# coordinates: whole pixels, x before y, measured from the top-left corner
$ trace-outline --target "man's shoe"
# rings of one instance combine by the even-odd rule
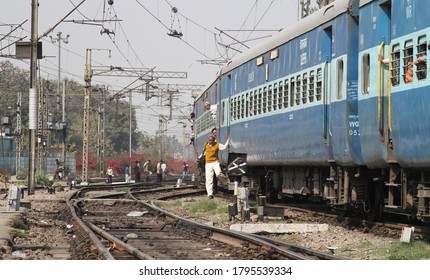
[[[214,196],[213,195],[209,195],[208,198],[210,199],[214,199]]]

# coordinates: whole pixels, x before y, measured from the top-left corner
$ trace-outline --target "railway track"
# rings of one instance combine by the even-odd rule
[[[296,247],[290,244],[283,244],[254,235],[231,231],[202,224],[183,218],[159,208],[147,198],[173,196],[198,194],[200,190],[189,190],[189,188],[160,188],[156,190],[143,189],[112,193],[104,188],[100,187],[95,194],[88,196],[95,189],[85,188],[77,192],[68,202],[72,209],[79,238],[85,244],[84,249],[89,250],[84,256],[99,259],[151,259],[210,260],[257,260],[312,259],[341,259],[331,254],[323,253]],[[106,191],[102,195],[101,191]]]

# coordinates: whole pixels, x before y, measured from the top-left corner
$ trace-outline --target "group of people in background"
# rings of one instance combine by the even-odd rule
[[[146,160],[142,167],[140,161],[136,161],[133,168],[134,180],[136,182],[146,181],[150,181],[150,179],[153,173],[150,159]],[[167,165],[162,159],[155,165],[156,181],[161,182],[167,178]],[[130,183],[132,178],[131,169],[129,165],[127,164],[124,169],[124,175],[126,183]],[[107,182],[112,184],[112,179],[114,175],[113,167],[109,165],[106,170]],[[184,160],[182,171],[182,178],[184,179],[188,177],[188,165]],[[143,172],[143,177],[141,176]]]
[[[143,178],[145,181],[149,181],[152,174],[152,172],[150,169],[151,160],[149,158],[143,165],[143,167],[141,167],[140,161],[136,161],[133,170],[135,178],[135,182],[139,182],[142,180],[142,173],[143,171],[144,178]],[[124,169],[124,173],[125,181],[126,183],[130,183],[131,179],[131,170],[129,165],[127,164]],[[114,175],[113,167],[110,164],[107,168],[106,173],[108,179],[107,180],[108,183],[112,183],[112,179]]]

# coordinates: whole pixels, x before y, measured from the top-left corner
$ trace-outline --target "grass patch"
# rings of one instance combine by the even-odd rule
[[[27,224],[26,223],[22,218],[23,217],[17,217],[13,219],[12,223],[12,227],[17,228],[15,229],[27,230],[28,228]]]
[[[12,229],[11,232],[12,240],[14,240],[16,238],[27,238],[28,235],[20,230],[16,229]]]
[[[121,187],[115,188],[114,186],[114,190],[118,192],[129,192],[127,191],[131,188],[127,187]]]
[[[189,212],[197,214],[198,213],[204,213],[203,217],[204,216],[207,216],[217,214],[224,214],[228,212],[228,206],[219,204],[214,200],[199,200],[193,202],[186,206]]]
[[[399,241],[394,241],[389,243],[376,245],[366,241],[356,244],[342,247],[337,249],[336,252],[337,254],[350,259],[358,259],[362,260],[367,259],[371,256],[370,259],[389,260],[417,260],[430,259],[430,245],[422,241],[414,241],[411,243],[403,243]]]
[[[390,251],[389,260],[415,260],[430,259],[430,245],[422,241],[414,241],[411,243],[403,243],[399,241],[395,241],[397,242],[393,242]]]

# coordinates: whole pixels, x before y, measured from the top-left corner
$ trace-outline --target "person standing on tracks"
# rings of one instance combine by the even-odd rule
[[[125,183],[130,183],[130,172],[129,165],[127,164],[124,170],[125,178]]]
[[[184,160],[183,165],[183,174],[182,178],[185,179],[188,177],[188,165]]]
[[[141,162],[137,161],[136,160],[134,169],[135,177],[135,182],[140,182],[141,178],[141,174],[140,163]]]
[[[150,170],[150,166],[151,160],[149,159],[146,161],[145,162],[143,166],[143,172],[145,177],[145,181],[149,181],[150,179],[151,174],[152,176],[152,172]]]
[[[157,164],[156,167],[157,182],[161,182],[163,177],[162,170],[161,166],[163,162],[161,159]]]
[[[56,180],[54,179],[59,179],[59,160],[57,159],[55,159],[54,166],[54,175],[53,179]]]
[[[167,169],[167,166],[165,162],[163,161],[161,161],[162,178],[164,180],[165,180],[167,175],[166,173]]]
[[[108,183],[112,183],[112,179],[114,175],[114,173],[112,167],[109,165],[107,169],[106,173],[108,177]]]
[[[221,173],[221,169],[219,161],[218,152],[225,149],[229,146],[230,142],[230,136],[227,136],[227,140],[225,144],[220,143],[215,141],[215,137],[211,134],[208,138],[208,142],[205,145],[205,168],[206,186],[207,194],[209,199],[213,199],[215,197],[213,196],[214,174],[217,178]]]

